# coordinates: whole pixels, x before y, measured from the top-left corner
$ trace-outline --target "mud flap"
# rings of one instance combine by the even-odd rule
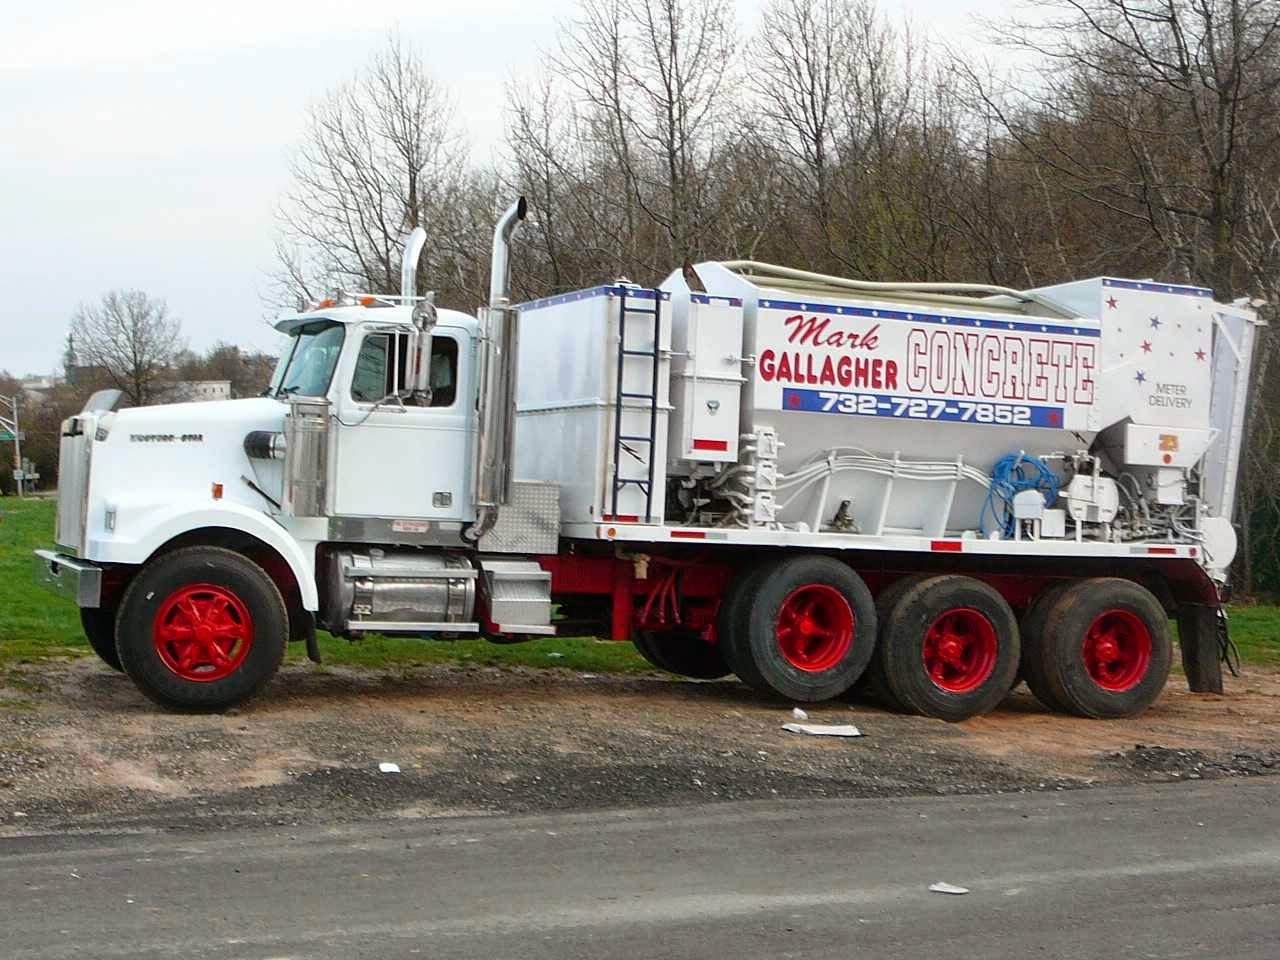
[[[308,611],[303,611],[304,622],[303,627],[303,639],[305,640],[307,656],[313,663],[320,664],[322,660],[318,641],[314,615]]]
[[[1221,653],[1219,641],[1219,612],[1216,606],[1193,604],[1183,604],[1178,607],[1177,616],[1179,639],[1183,666],[1189,688],[1193,692],[1222,694],[1224,690]]]

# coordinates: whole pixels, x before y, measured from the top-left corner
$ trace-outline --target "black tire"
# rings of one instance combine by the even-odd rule
[[[80,618],[83,630],[90,646],[100,659],[114,670],[123,672],[116,646],[115,631],[115,610],[104,608],[80,608]]]
[[[954,723],[990,711],[1002,701],[1013,686],[1019,663],[1019,637],[1016,619],[1006,600],[989,585],[969,577],[948,574],[919,581],[898,598],[881,632],[881,649],[887,685],[904,709]]]
[[[758,691],[804,702],[827,700],[845,693],[863,673],[874,649],[876,625],[875,605],[863,580],[845,564],[827,557],[810,556],[785,560],[751,574],[736,600],[737,616],[730,612],[732,629],[721,641],[730,652],[728,659],[741,679]]]
[[[749,605],[744,600],[753,594],[758,580],[768,568],[768,564],[756,564],[742,567],[725,589],[717,615],[717,646],[730,671],[741,679],[741,674],[735,663],[735,644],[732,639],[746,630]]]
[[[731,672],[718,646],[708,643],[692,631],[680,629],[666,631],[638,631],[634,639],[637,651],[649,662],[660,669],[686,678],[709,680],[722,678]]]
[[[171,552],[150,562],[131,582],[120,608],[117,626],[117,649],[124,670],[146,696],[166,708],[194,711],[218,711],[248,700],[271,680],[283,659],[288,639],[288,620],[285,604],[275,584],[258,565],[232,550],[212,547],[190,547]],[[179,672],[178,652],[191,649],[182,638],[164,643],[156,638],[167,623],[173,636],[203,631],[200,642],[185,667],[186,676]],[[232,636],[217,649],[224,663],[214,664],[210,637],[216,630]]]
[[[1073,583],[1068,581],[1052,584],[1043,590],[1028,607],[1020,622],[1021,652],[1019,675],[1042,705],[1054,712],[1067,712],[1067,707],[1055,697],[1046,679],[1043,667],[1043,649],[1045,645],[1045,621],[1052,606]]]
[[[1094,719],[1128,718],[1144,712],[1159,696],[1165,686],[1172,661],[1172,637],[1166,612],[1152,593],[1131,581],[1113,578],[1097,578],[1074,583],[1058,596],[1046,616],[1039,665],[1051,696],[1068,712]],[[1111,660],[1103,645],[1109,642],[1117,655]]]
[[[882,637],[893,608],[901,597],[912,587],[928,577],[922,574],[908,574],[899,578],[880,591],[875,600],[879,636],[871,658],[865,671],[850,691],[852,697],[874,701],[891,710],[902,710],[903,706],[889,687],[885,675],[882,652],[883,644]]]
[[[656,668],[663,669],[657,661],[649,641],[652,634],[650,631],[637,630],[633,630],[632,638],[632,642],[638,654],[649,663]]]

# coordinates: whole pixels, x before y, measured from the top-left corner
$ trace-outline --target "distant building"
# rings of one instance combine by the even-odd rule
[[[54,376],[28,376],[21,381],[22,390],[26,400],[33,402],[39,402],[45,399],[49,392],[64,383],[63,378]]]
[[[172,386],[172,399],[176,401],[195,402],[225,400],[231,399],[231,380],[200,380],[198,381],[177,381]]]
[[[84,365],[80,364],[75,350],[73,336],[69,333],[66,339],[67,344],[63,358],[63,363],[65,374],[65,380],[58,380],[73,386],[86,387],[108,383],[110,379],[109,372],[103,367],[95,365]]]

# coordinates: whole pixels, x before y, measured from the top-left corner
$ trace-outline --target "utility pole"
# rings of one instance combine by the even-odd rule
[[[7,405],[10,412],[11,419],[7,419],[0,413],[0,431],[6,431],[11,434],[14,445],[13,462],[13,473],[17,488],[17,494],[20,499],[25,496],[25,479],[22,467],[21,450],[21,435],[19,419],[19,395],[15,394],[12,398],[0,397],[0,401]]]

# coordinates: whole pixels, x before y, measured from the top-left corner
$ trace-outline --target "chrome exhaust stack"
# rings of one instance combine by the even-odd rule
[[[401,301],[413,304],[411,317],[416,330],[413,352],[413,362],[402,387],[421,402],[429,405],[431,396],[430,381],[430,360],[432,352],[432,336],[436,321],[436,314],[433,291],[424,297],[417,297],[416,273],[427,236],[423,227],[417,226],[411,233],[406,243],[402,259],[401,282]]]
[[[416,297],[416,276],[419,260],[426,241],[426,233],[423,227],[417,226],[413,230],[406,243],[402,259],[401,284],[401,297],[406,300],[410,300]]]
[[[490,292],[490,308],[507,304],[509,297],[510,259],[510,239],[516,229],[525,218],[527,213],[527,203],[525,197],[521,197],[510,206],[499,219],[495,226],[491,259]]]
[[[481,311],[480,384],[474,468],[472,472],[472,499],[477,511],[476,521],[465,530],[465,536],[472,541],[479,540],[496,522],[498,510],[509,501],[512,480],[515,415],[517,340],[517,315],[509,303],[510,239],[527,212],[527,201],[522,197],[504,212],[495,226],[492,247],[489,305]]]

